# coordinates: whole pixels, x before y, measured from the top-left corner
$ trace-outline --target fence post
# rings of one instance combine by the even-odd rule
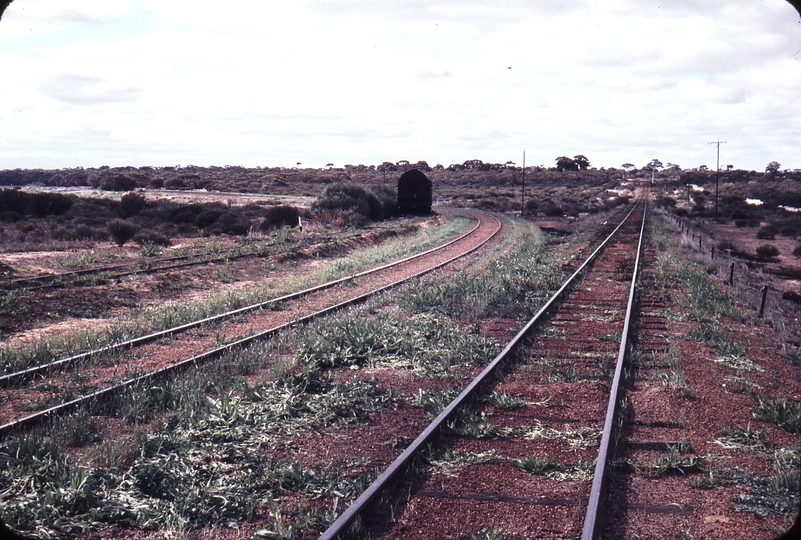
[[[762,318],[764,313],[764,310],[766,302],[768,290],[768,285],[763,286],[762,297],[759,313],[759,317]]]
[[[733,285],[733,281],[734,269],[735,265],[733,261],[730,266],[730,271],[729,284],[732,285]]]
[[[699,233],[698,241],[699,247],[699,251],[702,251],[702,238],[700,234]]]
[[[714,245],[711,249],[711,259],[714,260],[715,256],[715,249]]]

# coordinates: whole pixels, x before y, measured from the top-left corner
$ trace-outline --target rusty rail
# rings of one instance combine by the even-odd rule
[[[564,283],[492,361],[417,437],[363,493],[335,521],[320,537],[320,540],[333,540],[343,533],[359,515],[373,504],[384,490],[405,470],[415,454],[425,446],[459,407],[468,402],[469,398],[485,383],[503,361],[507,359],[524,338],[549,312],[583,271],[607,245],[641,203],[637,203],[609,235]]]
[[[19,380],[27,379],[37,374],[61,367],[102,354],[106,354],[138,346],[209,323],[236,316],[248,312],[257,310],[281,302],[295,299],[377,272],[381,271],[427,255],[446,248],[474,233],[481,226],[481,220],[473,214],[477,221],[476,225],[458,237],[432,249],[383,265],[299,291],[233,310],[142,336],[129,340],[88,351],[0,376],[0,387],[6,387]]]
[[[371,297],[418,277],[428,274],[476,251],[497,235],[501,229],[501,221],[491,216],[497,223],[497,228],[490,236],[477,245],[468,250],[408,277],[377,288],[360,295],[315,312],[219,347],[207,351],[154,371],[79,397],[70,401],[7,423],[0,426],[0,435],[4,435],[16,429],[37,424],[48,418],[73,409],[83,403],[108,397],[125,388],[132,387],[193,365],[198,365],[218,357],[226,352],[258,340],[267,338],[277,333],[328,314],[348,306],[362,302]],[[340,282],[393,266],[439,250],[475,232],[481,224],[479,217],[479,223],[470,231],[447,244],[420,254],[336,281]],[[319,286],[313,290],[320,290],[324,286]]]
[[[636,285],[639,272],[647,210],[647,203],[643,215],[634,270],[631,282],[627,308],[616,365],[615,371],[609,397],[606,416],[588,504],[582,535],[582,540],[593,540],[599,537],[602,527],[601,500],[607,487],[606,472],[615,419],[619,402],[618,396],[622,377],[624,361],[626,356],[628,341],[635,301]]]

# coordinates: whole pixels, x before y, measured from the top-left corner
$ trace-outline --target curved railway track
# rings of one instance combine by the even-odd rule
[[[469,524],[495,524],[517,538],[599,538],[607,500],[609,456],[618,424],[619,392],[633,318],[647,207],[641,201],[504,348],[500,354],[435,418],[321,536],[321,540],[330,540],[344,535],[357,520],[370,531],[370,538],[462,538]],[[457,468],[446,474],[433,474],[430,468],[410,467],[415,459],[432,461],[432,456],[472,456],[478,460],[469,467]],[[507,411],[478,399],[492,391],[512,393],[518,400],[545,406]],[[468,409],[484,422],[487,436],[457,437],[459,419]],[[562,472],[568,481],[554,482],[543,475],[550,470]],[[391,515],[369,513],[380,500]],[[500,366],[512,363],[516,355],[516,365],[505,365],[503,377],[495,378]],[[547,384],[559,381],[573,384]],[[540,337],[531,338],[536,329]]]
[[[33,291],[54,288],[63,288],[82,285],[79,281],[98,276],[105,280],[117,280],[128,276],[152,274],[182,270],[189,268],[213,264],[221,264],[248,258],[263,258],[267,259],[281,255],[282,245],[266,245],[263,251],[248,253],[234,253],[214,256],[182,255],[157,257],[144,260],[138,260],[95,266],[89,268],[46,274],[23,276],[0,280],[0,290],[18,290]],[[326,243],[321,239],[307,239],[298,249],[303,250],[314,250],[315,246]]]
[[[0,435],[33,424],[88,402],[106,398],[122,390],[215,358],[226,352],[351,305],[449,264],[479,249],[496,236],[503,229],[499,220],[486,214],[472,213],[477,222],[470,230],[443,245],[409,257],[300,291],[127,341],[10,373],[0,377],[0,385],[6,387],[0,407]],[[31,394],[60,403],[31,414],[22,414]],[[211,324],[221,324],[215,336],[207,331],[201,335],[188,336],[189,330],[205,329]],[[268,310],[278,304],[286,307],[280,311]],[[141,372],[134,376],[124,376],[134,370]],[[79,394],[71,399],[58,397]],[[80,381],[80,387],[72,383],[73,379]],[[166,337],[171,337],[170,343],[163,343]],[[218,346],[222,336],[226,343]],[[102,360],[113,356],[112,362]],[[246,320],[236,320],[248,314]]]

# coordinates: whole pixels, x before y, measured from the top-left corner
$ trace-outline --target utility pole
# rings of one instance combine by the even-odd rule
[[[719,157],[720,155],[720,144],[726,143],[728,141],[722,141],[718,140],[716,141],[710,142],[707,144],[715,144],[717,147],[717,153],[716,176],[715,204],[715,221],[718,222],[718,195],[719,183],[720,161]]]
[[[525,208],[525,153],[525,149],[524,148],[523,155],[522,178],[521,204],[521,218],[524,214]]]

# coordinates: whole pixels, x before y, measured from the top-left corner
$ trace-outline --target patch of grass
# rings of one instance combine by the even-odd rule
[[[725,481],[719,474],[715,474],[715,471],[711,470],[710,469],[708,477],[695,478],[688,480],[688,484],[695,489],[712,489],[724,486]]]
[[[497,530],[491,527],[485,527],[477,530],[477,533],[468,533],[468,540],[509,540],[512,536],[504,530],[506,529]]]
[[[735,511],[751,513],[758,517],[766,517],[771,514],[792,518],[799,513],[799,500],[801,493],[801,482],[799,478],[799,458],[796,453],[788,451],[777,451],[774,456],[774,467],[773,474],[764,476],[755,475],[740,479],[747,487],[746,493],[739,494],[735,499]]]
[[[484,402],[500,410],[514,410],[527,407],[527,403],[526,401],[516,397],[496,392],[493,392],[492,394],[484,398]]]
[[[554,463],[553,458],[549,455],[546,460],[530,455],[514,461],[515,466],[533,474],[543,476],[551,470],[557,469],[558,465]]]
[[[671,344],[669,350],[663,355],[662,362],[667,362],[669,370],[659,372],[654,375],[654,379],[669,387],[676,388],[686,397],[693,397],[693,390],[689,385],[684,371],[682,362],[675,345]]]
[[[223,268],[218,268],[215,274],[215,279],[221,283],[227,284],[233,282],[233,280],[226,270]]]
[[[87,268],[99,261],[98,258],[94,251],[80,254],[68,259],[60,260],[57,264],[62,267],[73,269],[80,269]]]
[[[67,444],[74,447],[81,447],[101,439],[97,422],[84,408],[62,419],[63,426],[67,436]]]
[[[568,443],[572,451],[579,451],[591,447],[598,446],[601,439],[601,430],[588,427],[576,428],[572,428],[568,425],[562,430],[547,428],[537,421],[537,424],[524,433],[524,438],[528,440],[534,440],[538,438],[543,438],[549,440],[562,440]]]
[[[753,417],[762,420],[773,423],[789,433],[799,433],[801,430],[801,407],[793,404],[784,398],[778,399],[764,398],[760,396],[753,396],[754,404]]]
[[[545,459],[529,455],[524,458],[514,460],[514,465],[532,474],[546,477],[551,480],[562,482],[563,481],[583,481],[591,479],[593,477],[595,466],[595,461],[586,462],[580,461],[575,464],[566,464],[556,463],[550,455]]]
[[[279,469],[273,473],[279,488],[290,491],[297,492],[301,491],[321,496],[336,492],[340,498],[361,494],[370,484],[374,478],[367,476],[360,477],[353,481],[343,479],[341,473],[324,471],[319,468],[313,470],[300,467],[296,461],[291,464]]]
[[[677,269],[675,274],[681,282],[679,286],[686,294],[684,301],[688,304],[689,312],[687,316],[689,320],[701,322],[710,321],[718,321],[722,317],[738,318],[738,314],[734,306],[733,299],[728,295],[720,291],[718,287],[702,269],[696,269],[692,263],[684,261]]]
[[[477,413],[464,407],[459,409],[446,423],[445,429],[449,433],[460,436],[481,439],[496,439],[501,438],[507,435],[509,430],[504,430],[493,424],[488,420],[485,413]]]
[[[463,321],[475,322],[490,317],[503,317],[524,318],[532,315],[541,304],[548,291],[555,290],[561,277],[561,263],[542,242],[541,237],[525,236],[511,254],[491,263],[479,274],[461,274],[450,280],[433,283],[425,287],[418,287],[402,300],[401,307],[413,313],[438,312]]]
[[[412,401],[412,405],[416,407],[423,408],[433,418],[439,415],[458,395],[459,391],[455,389],[448,389],[437,392],[430,392],[419,389]]]
[[[431,376],[450,376],[450,367],[456,365],[485,365],[492,357],[494,341],[467,333],[442,315],[430,314],[419,314],[409,317],[398,311],[374,315],[364,312],[358,315],[350,311],[332,318],[327,318],[325,322],[311,325],[296,355],[297,361],[304,365],[314,365],[322,368],[345,367],[358,368],[364,366],[385,366],[410,369]]]
[[[146,242],[140,246],[140,255],[144,257],[153,257],[161,255],[162,251],[161,247],[151,242]]]
[[[576,373],[572,365],[568,365],[562,369],[557,370],[542,378],[542,384],[565,383],[571,383],[579,381],[582,377]]]
[[[455,476],[454,471],[463,467],[478,464],[486,463],[498,458],[494,450],[481,453],[476,453],[465,451],[459,451],[455,452],[448,448],[444,453],[439,456],[428,458],[429,465],[434,468],[434,471],[449,476]]]
[[[640,474],[647,477],[657,477],[669,474],[680,474],[685,476],[689,473],[697,472],[701,471],[705,463],[704,458],[696,455],[686,456],[692,449],[684,448],[680,445],[667,445],[666,451],[661,455],[647,459],[639,458],[637,462],[633,464],[636,471]]]
[[[726,449],[744,449],[755,452],[764,452],[770,447],[770,437],[768,432],[764,429],[756,430],[751,428],[750,421],[746,427],[728,425],[721,429],[718,438],[712,441]]]
[[[747,352],[745,344],[732,340],[729,336],[717,331],[707,324],[701,324],[698,328],[690,331],[690,337],[697,340],[707,342],[710,346],[714,348],[717,354],[722,357],[745,357]]]
[[[0,293],[0,315],[17,315],[24,313],[25,309],[21,301],[22,297],[26,294],[22,291],[14,290],[16,291],[11,291]]]

